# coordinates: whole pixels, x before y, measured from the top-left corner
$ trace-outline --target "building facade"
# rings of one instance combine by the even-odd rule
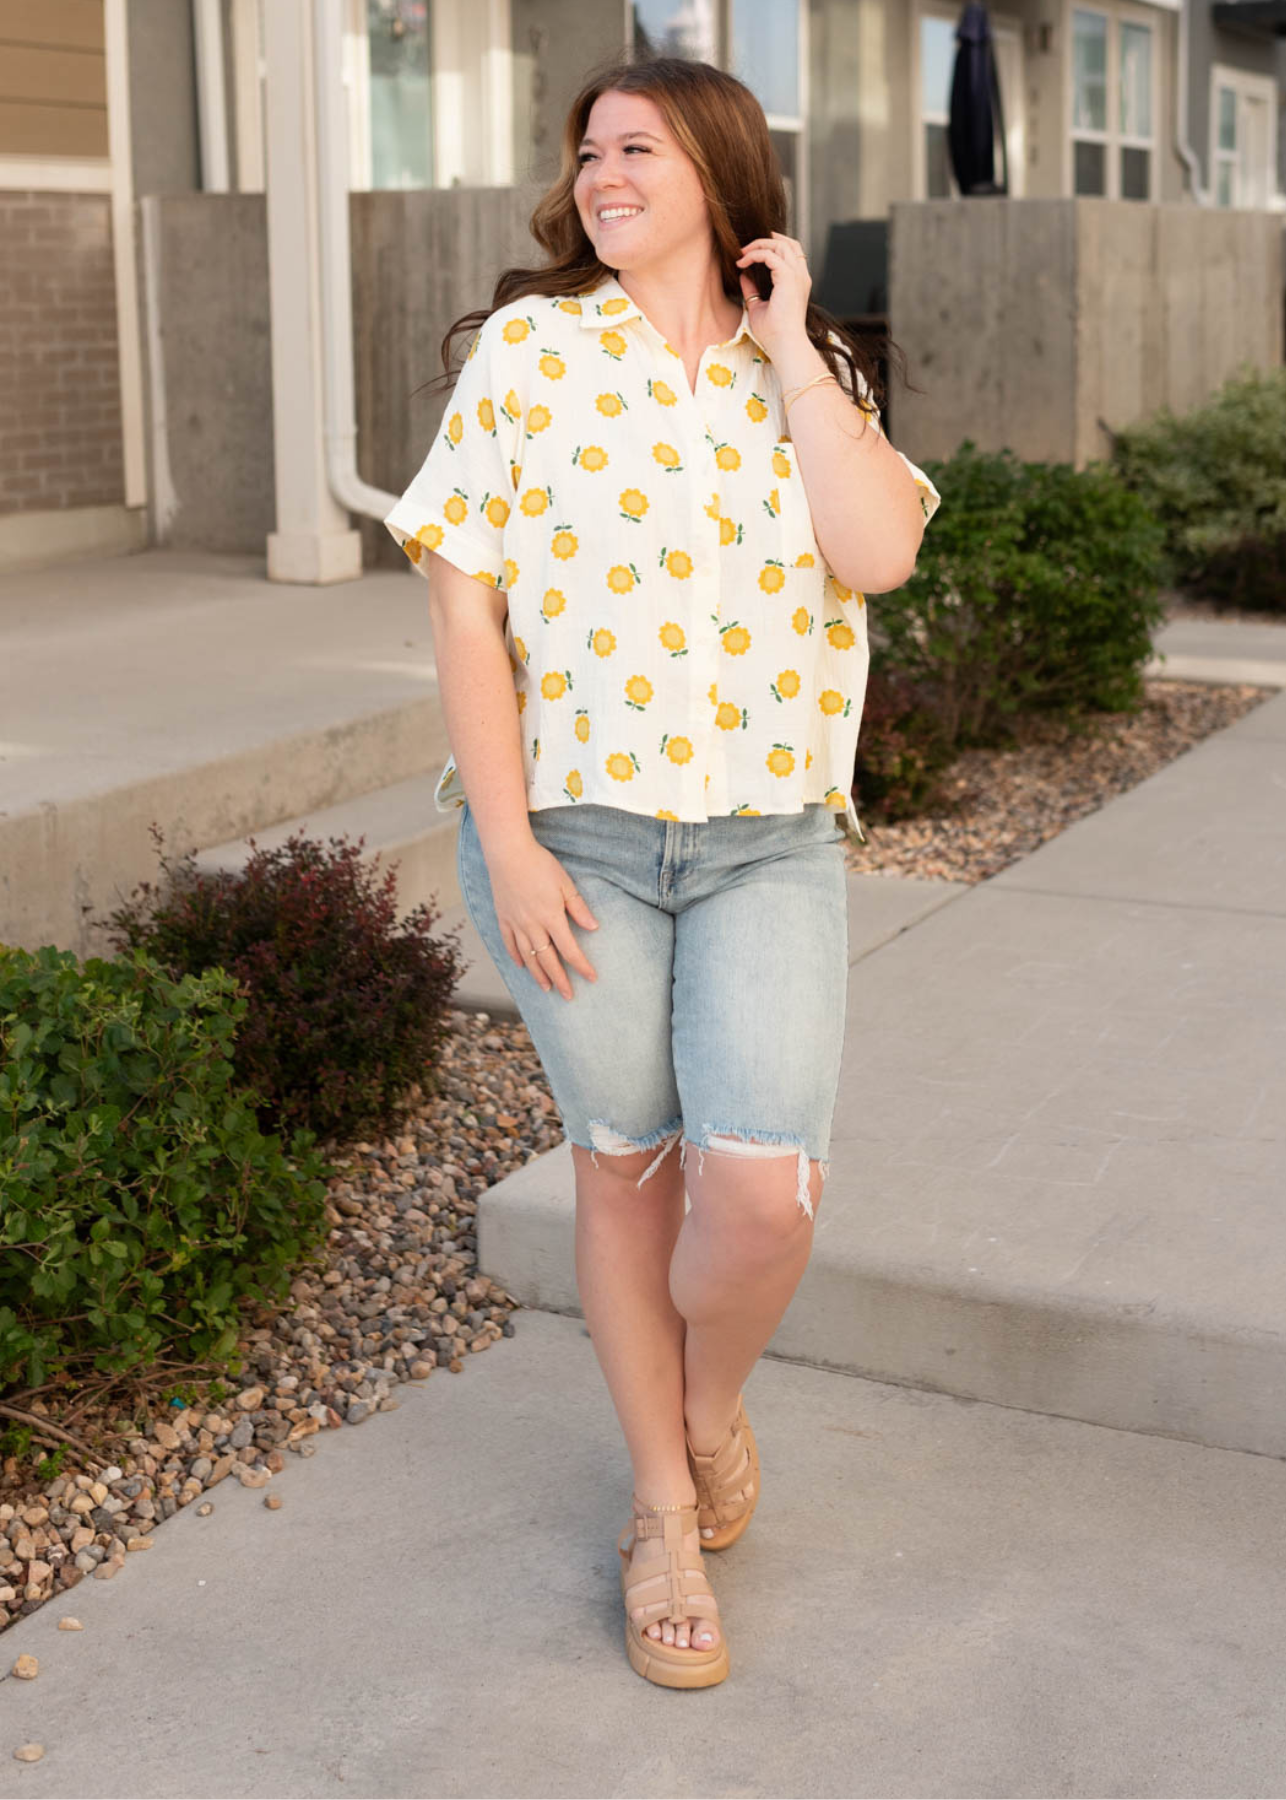
[[[149,196],[263,193],[265,177],[265,5],[304,5],[294,0],[0,0],[0,566],[140,546],[156,535],[156,457],[149,454],[146,369],[159,358],[157,305],[147,306]],[[817,277],[836,223],[886,219],[893,204],[954,197],[945,137],[957,6],[950,0],[345,0],[343,50],[352,190],[506,189],[525,207],[556,172],[564,111],[588,68],[630,46],[708,58],[744,78],[763,103],[791,196],[791,231],[802,239]],[[1011,195],[1177,203],[1286,214],[1286,0],[1001,0],[992,8]]]

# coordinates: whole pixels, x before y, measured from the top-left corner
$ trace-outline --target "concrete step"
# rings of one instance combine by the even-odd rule
[[[1286,1263],[1286,1078],[1281,1021],[1286,1015],[1286,886],[1282,881],[1281,795],[1286,789],[1286,693],[1201,744],[993,880],[973,887],[858,959],[850,974],[848,1029],[826,1182],[808,1270],[769,1352],[823,1368],[1127,1430],[1286,1459],[1286,1357],[1281,1272]],[[567,1143],[490,1188],[479,1208],[479,1266],[529,1306],[580,1315],[573,1251],[574,1179]]]
[[[159,824],[171,856],[227,842],[276,823],[440,768],[448,753],[421,580],[411,571],[373,574],[335,588],[300,588],[265,581],[260,558],[149,552],[0,577],[0,941],[35,948],[51,942],[85,955],[106,953],[106,934],[90,926],[159,869],[148,827]]]

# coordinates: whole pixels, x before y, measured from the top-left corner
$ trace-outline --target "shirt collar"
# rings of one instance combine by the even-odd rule
[[[608,275],[594,289],[576,296],[581,305],[580,323],[582,328],[599,330],[634,319],[642,319],[654,331],[651,322],[625,291],[614,276]],[[727,342],[713,347],[727,349],[748,337],[770,362],[769,353],[750,328],[748,311],[744,306],[737,332]]]

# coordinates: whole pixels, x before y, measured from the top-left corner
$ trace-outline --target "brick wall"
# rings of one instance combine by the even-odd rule
[[[124,499],[114,276],[108,195],[0,192],[0,514],[119,503]]]

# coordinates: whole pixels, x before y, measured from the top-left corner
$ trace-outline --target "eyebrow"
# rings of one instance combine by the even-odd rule
[[[663,141],[654,134],[644,130],[634,130],[618,134],[617,142],[622,142],[633,137],[648,137],[659,143]],[[580,140],[579,148],[596,144],[596,140],[586,136]]]

